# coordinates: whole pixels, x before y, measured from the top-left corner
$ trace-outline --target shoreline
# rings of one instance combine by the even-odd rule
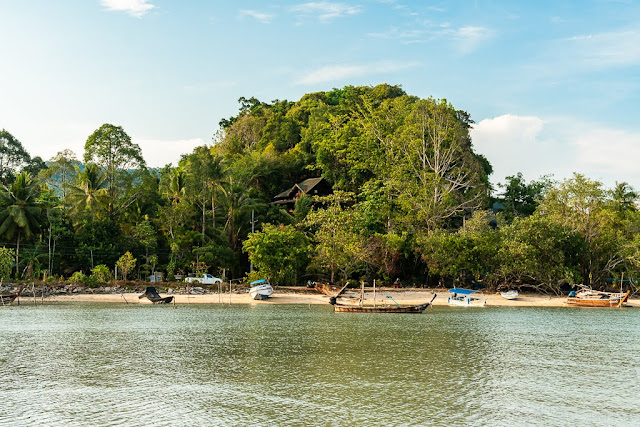
[[[329,305],[329,297],[303,288],[295,289],[282,287],[277,289],[269,299],[261,301],[253,300],[247,292],[190,294],[178,293],[161,293],[162,296],[174,296],[175,305],[190,304],[242,304],[249,305],[253,304],[282,305],[292,304],[305,305]],[[379,306],[387,303],[394,304],[384,296],[389,295],[401,305],[415,305],[430,301],[434,292],[438,295],[433,302],[433,306],[448,306],[447,300],[448,294],[446,289],[439,290],[423,289],[399,289],[383,288],[376,291],[376,302]],[[36,304],[59,303],[107,303],[140,304],[139,296],[141,292],[128,292],[124,293],[78,293],[63,295],[56,295],[41,297],[36,294]],[[481,296],[487,300],[486,306],[515,307],[565,307],[566,296],[553,296],[534,294],[520,294],[516,300],[506,300],[498,294],[485,293]],[[33,298],[26,293],[20,297],[21,304],[33,305]],[[627,302],[626,307],[640,307],[640,299],[631,299]],[[373,303],[373,292],[367,291],[364,298],[369,304]]]

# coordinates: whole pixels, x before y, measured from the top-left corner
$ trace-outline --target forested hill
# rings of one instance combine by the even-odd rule
[[[299,101],[262,102],[254,98],[241,98],[238,115],[221,120],[211,146],[200,147],[159,171],[149,171],[139,148],[120,126],[105,124],[88,137],[81,160],[67,149],[45,163],[33,160],[14,136],[4,129],[0,135],[0,177],[3,183],[0,211],[0,276],[70,276],[90,284],[109,279],[115,270],[143,280],[153,271],[162,271],[170,280],[175,275],[208,272],[229,278],[268,277],[276,284],[304,283],[309,279],[402,281],[423,285],[482,284],[486,286],[527,286],[557,292],[564,283],[584,282],[606,288],[623,275],[635,278],[640,264],[640,222],[635,191],[624,182],[610,190],[580,174],[559,184],[547,178],[526,182],[521,175],[509,177],[491,194],[489,161],[474,151],[469,132],[473,122],[467,113],[440,99],[422,99],[406,94],[400,87],[383,84],[373,87],[349,87],[304,95]],[[250,260],[257,269],[249,274]]]

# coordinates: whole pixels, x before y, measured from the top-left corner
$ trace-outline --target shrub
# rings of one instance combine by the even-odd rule
[[[72,275],[68,280],[69,283],[76,284],[83,284],[86,279],[86,275],[83,273],[79,271],[72,273]]]
[[[110,281],[111,279],[110,269],[105,265],[101,264],[96,266],[91,270],[92,274],[96,281],[100,283],[104,283]]]

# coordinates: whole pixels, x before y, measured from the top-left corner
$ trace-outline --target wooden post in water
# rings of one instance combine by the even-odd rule
[[[229,281],[229,305],[231,305],[231,281]]]
[[[37,301],[36,297],[35,286],[33,282],[32,285],[32,291],[33,295],[34,305],[37,305]]]
[[[41,305],[44,305],[44,299],[45,287],[43,283],[42,288],[41,301]]]

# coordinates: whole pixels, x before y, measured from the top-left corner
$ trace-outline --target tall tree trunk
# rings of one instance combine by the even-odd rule
[[[19,277],[19,259],[20,239],[20,230],[18,227],[17,237],[16,256],[16,279],[20,278]]]
[[[205,238],[206,216],[206,196],[207,195],[203,194],[202,205],[202,242],[204,246]]]
[[[212,228],[214,231],[215,233],[215,201],[213,193],[212,194],[211,200],[212,206]]]

